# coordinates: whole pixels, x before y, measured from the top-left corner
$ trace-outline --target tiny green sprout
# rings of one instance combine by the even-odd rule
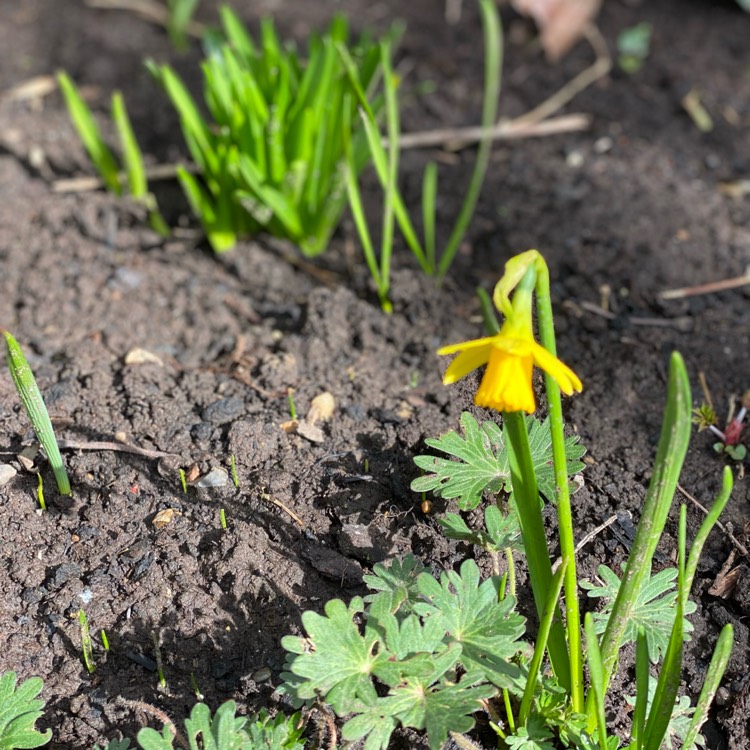
[[[78,615],[80,630],[83,662],[89,674],[93,674],[96,668],[93,653],[93,649],[87,617],[83,609],[80,609]]]
[[[110,646],[106,631],[102,628],[100,632],[100,637],[105,651],[109,652]]]
[[[240,482],[237,470],[235,456],[234,454],[231,454],[230,461],[230,465],[231,475],[235,488],[238,489],[240,488]]]
[[[154,647],[155,661],[156,661],[158,678],[160,687],[165,688],[167,684],[163,669],[163,665],[159,639],[157,632],[152,630],[152,642]]]
[[[204,701],[204,696],[200,690],[195,674],[191,671],[190,676],[191,685],[198,701]]]
[[[693,409],[691,420],[693,424],[697,426],[699,431],[707,429],[716,424],[718,420],[716,413],[712,407],[706,403],[702,403],[700,406]]]
[[[36,476],[38,476],[38,481],[37,494],[39,505],[41,510],[46,510],[46,504],[44,496],[43,487],[43,479],[41,473]]]
[[[188,489],[186,475],[185,471],[180,467],[179,473],[183,494],[187,494]]]
[[[618,54],[618,62],[622,70],[628,74],[634,74],[640,69],[650,53],[650,46],[652,34],[652,25],[647,22],[641,22],[622,31],[619,35],[617,40]]]
[[[419,381],[419,371],[415,371],[411,373],[409,384],[409,388],[413,389],[418,387]]]
[[[719,454],[723,453],[729,456],[733,460],[739,462],[744,460],[747,455],[747,448],[742,444],[733,445],[725,443],[721,441],[717,441],[712,446],[714,451]]]
[[[69,480],[66,472],[48,413],[32,371],[17,341],[8,331],[2,331],[5,338],[7,347],[8,363],[13,381],[35,433],[45,452],[55,475],[59,494],[64,495],[71,495],[71,490]]]
[[[222,530],[227,530],[227,523],[226,519],[225,510],[226,509],[222,508],[220,510],[220,523]]]
[[[290,386],[287,391],[287,397],[288,399],[290,418],[295,421],[298,417],[294,397],[294,389]]]

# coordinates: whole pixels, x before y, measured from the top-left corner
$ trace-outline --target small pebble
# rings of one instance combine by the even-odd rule
[[[262,667],[252,674],[252,678],[254,682],[258,683],[266,681],[270,678],[272,673],[270,668],[266,667]]]
[[[245,405],[243,399],[236,397],[227,397],[211,404],[203,409],[201,416],[204,421],[217,425],[221,425],[233,421],[243,415],[245,411]]]
[[[13,479],[17,473],[16,469],[10,464],[0,464],[0,486],[3,486]]]
[[[194,483],[194,486],[201,488],[214,488],[226,486],[228,482],[228,472],[222,468],[218,467],[213,469]]]
[[[566,165],[571,168],[580,168],[584,163],[584,156],[580,151],[574,150],[567,154],[566,159]]]

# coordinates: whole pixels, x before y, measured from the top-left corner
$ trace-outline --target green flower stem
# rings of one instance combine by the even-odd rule
[[[554,378],[545,372],[545,385],[548,403],[553,454],[553,462],[557,496],[557,509],[561,556],[567,564],[564,583],[566,620],[571,676],[571,699],[573,710],[581,713],[583,709],[583,653],[582,649],[577,577],[575,561],[575,543],[572,518],[560,390]],[[541,259],[535,264],[537,275],[536,285],[538,324],[541,343],[552,354],[556,356],[556,344],[550,290],[549,273],[546,263]]]
[[[519,711],[518,721],[520,725],[525,726],[529,716],[545,649],[555,613],[558,608],[557,604],[562,590],[564,571],[568,561],[563,560],[561,566],[554,575],[551,588],[548,593],[544,611],[540,620],[533,656],[529,664],[526,684]]]
[[[652,476],[628,563],[601,642],[602,659],[606,688],[615,669],[622,637],[644,580],[649,572],[653,556],[665,524],[687,449],[690,436],[691,402],[690,388],[683,360],[679,353],[675,352],[671,355],[666,408]],[[595,726],[593,703],[589,695],[586,706],[590,729]]]
[[[547,600],[547,594],[553,583],[553,576],[541,511],[541,505],[524,416],[521,412],[502,412],[504,429],[509,441],[509,457],[511,480],[516,503],[532,589],[538,616],[542,618]],[[555,674],[559,682],[569,692],[571,688],[570,666],[563,626],[558,609],[551,626],[547,647]]]

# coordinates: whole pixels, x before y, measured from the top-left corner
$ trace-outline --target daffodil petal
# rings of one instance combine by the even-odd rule
[[[473,347],[460,352],[453,360],[448,367],[443,378],[443,383],[447,385],[454,383],[464,377],[477,368],[487,363],[490,357],[492,346],[491,344],[486,344],[481,347]]]
[[[481,347],[490,346],[498,336],[491,336],[459,343],[455,344],[447,345],[438,349],[437,354],[442,356],[452,354],[461,351]]]
[[[488,407],[500,411],[523,411],[533,413],[536,405],[531,381],[532,377],[533,360],[531,356],[520,357],[508,353],[496,347],[491,354],[488,366],[476,395],[475,402],[478,406]]]
[[[534,343],[532,354],[535,364],[546,372],[556,381],[562,392],[569,396],[582,390],[582,383],[576,374],[566,365],[542,346]]]

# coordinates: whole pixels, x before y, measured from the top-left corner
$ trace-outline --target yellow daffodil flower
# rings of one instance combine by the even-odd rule
[[[506,320],[499,332],[492,336],[443,347],[438,351],[438,355],[459,354],[448,367],[443,380],[446,385],[454,383],[486,363],[487,367],[475,397],[475,403],[479,406],[507,412],[525,411],[530,414],[535,411],[536,405],[532,382],[532,373],[534,364],[550,375],[557,383],[561,391],[567,395],[582,391],[582,383],[576,374],[556,357],[535,341],[532,326],[532,293],[536,275],[531,268],[522,278],[513,280],[518,286],[512,302],[502,305]]]

